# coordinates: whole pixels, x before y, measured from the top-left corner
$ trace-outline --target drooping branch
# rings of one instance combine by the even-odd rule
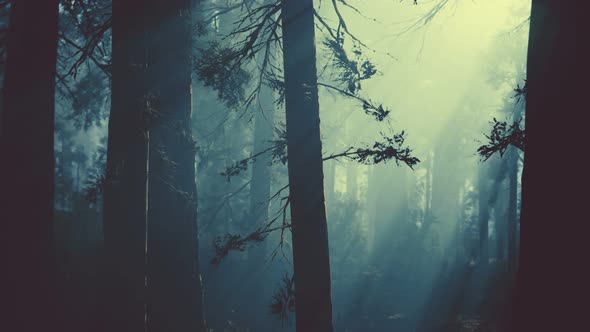
[[[491,121],[492,127],[490,134],[483,135],[488,139],[487,144],[480,146],[477,151],[480,156],[484,161],[487,160],[496,153],[499,153],[501,157],[511,145],[522,151],[525,149],[525,137],[526,139],[525,129],[521,127],[522,119],[516,119],[510,124],[506,121],[499,121],[495,118]],[[526,100],[527,87],[525,79],[522,88],[519,83],[514,90],[513,98],[516,99],[516,104],[523,100]]]
[[[287,145],[286,131],[283,129],[276,130],[278,138],[270,141],[270,146],[263,150],[253,154],[246,158],[238,161],[229,166],[222,172],[220,174],[226,178],[228,182],[230,181],[232,176],[236,176],[247,169],[250,164],[254,163],[259,156],[269,153],[271,153],[271,164],[280,162],[284,165],[287,161],[286,149]]]
[[[246,109],[253,101],[257,97],[265,77],[271,69],[272,45],[280,43],[280,39],[277,33],[280,20],[277,16],[280,9],[280,1],[260,6],[253,9],[245,3],[242,9],[248,10],[235,24],[235,29],[226,35],[223,40],[232,38],[239,41],[231,46],[226,46],[219,43],[211,43],[208,48],[200,49],[201,55],[195,64],[196,71],[206,86],[210,86],[218,92],[218,96],[233,108],[244,102]],[[243,68],[258,55],[260,59],[258,69],[260,73],[254,89],[247,95],[246,88],[253,77]]]
[[[395,37],[399,37],[403,35],[411,32],[416,31],[427,26],[442,10],[449,2],[449,0],[438,0],[431,9],[417,19],[413,21],[410,25],[393,35]],[[414,5],[418,5],[418,0],[413,0]]]
[[[341,30],[349,36],[356,42],[365,47],[367,47],[365,44],[349,31],[347,24],[339,9],[337,2],[341,2],[349,7],[355,8],[345,3],[343,0],[332,0],[332,4],[335,12],[338,19],[337,36],[340,35]]]
[[[76,49],[76,52],[74,56],[77,56],[77,58],[68,71],[66,75],[71,75],[76,76],[77,70],[86,60],[90,60],[109,78],[111,77],[110,64],[106,63],[99,62],[95,55],[85,46],[81,46],[69,38],[64,34],[60,32],[59,38],[68,45]]]
[[[523,151],[525,150],[525,140],[526,138],[524,129],[520,127],[521,120],[515,121],[510,125],[504,121],[499,121],[494,118],[492,122],[492,129],[490,134],[485,135],[489,142],[479,147],[477,151],[483,160],[487,160],[496,153],[499,153],[501,157],[511,145]]]
[[[286,229],[290,229],[290,224],[287,219],[287,209],[289,205],[289,196],[280,197],[282,192],[290,186],[286,185],[273,195],[269,200],[279,199],[282,203],[280,210],[276,215],[269,219],[265,225],[248,234],[243,236],[238,234],[227,234],[223,237],[217,237],[213,242],[216,254],[211,261],[212,264],[217,265],[232,251],[244,251],[249,247],[263,241],[269,233],[276,231],[281,231],[279,243],[271,255],[272,260],[283,247],[284,241],[284,233]],[[405,132],[401,132],[390,137],[382,134],[384,141],[376,142],[373,145],[361,148],[355,148],[351,147],[340,153],[333,154],[323,157],[323,161],[344,158],[364,164],[374,164],[385,163],[392,160],[398,164],[403,163],[412,169],[421,160],[411,155],[412,150],[408,147],[404,147],[405,139]],[[241,167],[246,167],[257,156],[272,151],[276,151],[276,147],[271,147],[237,163]],[[281,226],[275,226],[276,220],[282,220]],[[240,172],[231,174],[236,176]],[[281,151],[286,152],[281,146]],[[286,161],[286,156],[280,157],[285,159]],[[286,147],[282,142],[282,146]]]
[[[382,134],[383,141],[375,142],[373,145],[362,148],[357,148],[351,147],[341,153],[333,154],[323,158],[324,161],[341,158],[345,158],[363,164],[371,165],[385,163],[392,160],[398,165],[402,162],[412,169],[421,161],[416,157],[412,156],[412,150],[408,147],[404,147],[405,137],[405,133],[403,130],[400,134],[394,134],[392,138]]]
[[[356,98],[357,92],[361,90],[361,82],[372,78],[377,72],[375,65],[368,60],[361,58],[362,53],[359,47],[355,47],[353,51],[355,59],[350,59],[344,49],[342,39],[327,39],[322,43],[328,50],[332,52],[331,63],[333,68],[337,70],[337,80],[340,84],[344,85],[347,91]]]
[[[80,66],[89,61],[94,63],[110,78],[110,55],[104,46],[105,42],[108,37],[108,33],[112,27],[112,15],[110,12],[110,2],[100,0],[87,1],[77,0],[63,6],[64,10],[68,15],[69,21],[64,23],[74,28],[69,30],[63,29],[59,36],[62,41],[74,48],[74,52],[68,58],[73,60],[64,76],[71,76],[75,78]],[[67,31],[75,31],[76,37],[67,36]],[[78,40],[82,40],[81,44]]]
[[[389,110],[381,104],[376,104],[369,100],[362,97],[339,88],[332,85],[326,83],[318,82],[318,86],[324,87],[328,89],[332,90],[340,94],[349,98],[354,99],[362,103],[362,107],[364,111],[367,115],[373,116],[377,121],[381,122],[387,118],[391,111]]]
[[[226,256],[232,251],[238,251],[242,252],[252,246],[263,242],[270,233],[281,230],[281,239],[278,246],[273,252],[270,259],[274,259],[279,248],[282,248],[284,243],[284,231],[292,226],[287,219],[287,214],[290,201],[288,196],[279,198],[283,202],[279,211],[267,221],[265,225],[258,228],[254,231],[246,235],[227,233],[223,237],[219,236],[214,239],[213,246],[215,250],[215,254],[209,263],[216,266],[219,265]],[[269,200],[279,197],[281,192],[289,186],[285,186],[274,195]],[[276,221],[282,220],[280,226],[275,226]]]

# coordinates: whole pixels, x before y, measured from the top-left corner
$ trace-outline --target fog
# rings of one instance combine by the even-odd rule
[[[523,117],[524,102],[515,97],[515,89],[524,85],[530,1],[519,0],[477,1],[455,0],[419,1],[370,0],[341,2],[340,12],[347,24],[342,47],[351,58],[372,63],[377,71],[350,97],[320,84],[319,97],[323,162],[324,190],[328,229],[334,331],[471,331],[496,330],[502,318],[515,253],[509,249],[510,241],[516,242],[517,236],[509,232],[509,224],[518,222],[509,214],[512,203],[519,212],[520,175],[522,153],[510,148],[503,159],[496,155],[484,161],[477,148],[487,143],[493,120],[513,122]],[[273,221],[275,226],[291,217],[287,208],[287,167],[281,156],[247,159],[261,151],[256,151],[256,121],[263,121],[271,136],[262,140],[262,147],[280,139],[285,123],[285,108],[278,90],[258,95],[250,105],[245,100],[258,78],[257,57],[240,68],[251,79],[244,86],[235,83],[222,95],[197,72],[193,76],[192,130],[196,145],[196,178],[198,197],[199,252],[204,292],[203,305],[207,325],[214,331],[294,331],[294,313],[286,302],[279,310],[275,305],[294,274],[290,229],[283,228],[267,233],[263,241],[246,242],[217,261],[218,249],[228,234],[244,237]],[[77,112],[67,91],[58,89],[56,128],[56,226],[62,273],[80,282],[67,286],[71,312],[90,318],[96,313],[97,266],[102,249],[101,196],[96,194],[96,181],[103,174],[110,99],[102,95],[78,107],[92,110]],[[204,1],[204,32],[194,33],[195,56],[203,58],[211,41],[230,46],[244,38],[243,34],[224,38],[246,13],[239,10],[222,13],[221,9],[233,1]],[[364,147],[403,131],[412,155],[420,160],[414,167],[393,160],[375,165],[345,158],[329,158],[350,148]],[[316,20],[317,67],[321,84],[340,86],[331,51],[323,42],[330,37],[325,27]],[[267,219],[253,216],[253,198],[254,166],[270,164]],[[330,1],[315,1],[316,9],[327,25],[336,26],[339,20]],[[391,111],[382,122],[364,111],[362,100],[368,100]],[[95,67],[80,70],[79,77],[99,76],[97,89],[108,94],[110,86]],[[221,175],[240,160],[250,160],[232,176]],[[268,99],[280,100],[268,112]],[[76,87],[82,78],[67,80]],[[485,221],[487,230],[482,241],[482,225]],[[227,102],[234,93],[238,101]],[[63,53],[70,49],[60,43]]]

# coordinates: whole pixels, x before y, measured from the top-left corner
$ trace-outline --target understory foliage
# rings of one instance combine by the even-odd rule
[[[293,276],[290,276],[286,273],[281,280],[279,287],[273,296],[271,302],[269,306],[270,314],[275,315],[284,323],[288,321],[289,314],[295,312],[295,299],[294,280]]]

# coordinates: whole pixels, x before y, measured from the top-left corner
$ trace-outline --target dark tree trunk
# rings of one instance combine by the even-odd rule
[[[195,180],[195,145],[192,137],[191,122],[191,77],[192,59],[191,55],[192,23],[191,6],[193,0],[148,1],[150,25],[148,47],[148,54],[151,71],[149,96],[153,96],[152,108],[155,115],[149,125],[149,180],[147,240],[147,331],[199,332],[204,330],[201,277],[199,265],[197,217],[197,200]]]
[[[480,165],[478,176],[478,206],[479,234],[479,240],[478,257],[480,266],[487,266],[489,262],[488,236],[489,208],[489,188],[488,184],[489,180],[489,170],[487,165]]]
[[[508,165],[509,188],[508,195],[509,195],[508,202],[507,221],[508,225],[507,230],[507,265],[510,272],[516,271],[517,253],[516,246],[517,240],[517,233],[518,219],[517,215],[518,193],[518,164],[519,154],[515,147],[510,149],[512,149],[509,156]]]
[[[313,0],[283,0],[282,11],[286,108],[286,120],[288,151],[288,169],[289,177],[296,305],[296,330],[302,332],[329,332],[333,331],[329,255],[327,227],[324,198],[318,91],[317,86],[316,55],[314,33]]]
[[[159,332],[164,331],[203,331],[202,289],[199,265],[197,233],[197,201],[195,179],[195,149],[191,129],[191,0],[150,1],[152,18],[148,51],[151,66],[150,91],[153,98],[152,106],[157,115],[150,124],[149,171],[149,203],[147,238],[147,287],[148,291],[147,312],[147,331]]]
[[[587,196],[579,194],[577,190],[587,178],[588,158],[577,158],[583,150],[581,145],[587,122],[581,121],[587,101],[586,94],[580,90],[586,89],[587,65],[577,61],[581,56],[577,45],[584,42],[576,36],[584,26],[577,3],[565,1],[533,0],[531,16],[527,71],[526,122],[526,133],[527,137],[522,184],[522,201],[520,255],[517,280],[516,307],[511,331],[574,331],[587,324],[584,304],[588,292],[581,291],[587,283],[585,256],[587,252],[587,224],[583,216],[587,215]],[[560,151],[558,156],[551,155],[551,151]],[[576,78],[583,80],[577,83]]]
[[[500,264],[504,264],[503,261],[505,260],[507,243],[506,239],[507,231],[507,220],[505,210],[505,205],[503,201],[506,196],[499,195],[496,199],[493,206],[493,210],[495,223],[495,232],[496,236],[495,249],[496,253],[495,254],[496,261]],[[496,187],[495,191],[501,190],[501,183],[496,183]]]
[[[113,0],[112,51],[112,90],[111,109],[108,132],[107,163],[107,180],[105,184],[103,212],[107,281],[104,306],[105,314],[105,331],[122,332],[145,332],[145,309],[146,297],[145,288],[146,268],[145,264],[148,182],[147,184],[149,132],[145,129],[150,118],[150,99],[148,95],[148,82],[147,31],[150,25],[145,18],[147,14],[145,2],[141,0]]]
[[[0,176],[0,216],[3,238],[0,242],[5,246],[2,251],[7,258],[3,263],[3,284],[9,291],[1,296],[6,304],[2,324],[8,327],[1,330],[16,331],[58,330],[56,311],[57,307],[55,249],[53,234],[54,178],[54,103],[58,26],[58,0],[20,0],[12,2],[7,47],[7,59],[3,93],[0,135],[0,150],[2,157]]]
[[[198,257],[196,210],[196,190],[194,172],[194,145],[190,128],[191,106],[191,0],[157,1],[121,1],[113,2],[113,56],[112,107],[109,126],[108,168],[104,207],[105,241],[110,277],[108,305],[108,331],[203,331],[202,295]]]
[[[502,159],[492,164],[491,169],[496,169],[494,177],[492,178],[493,182],[490,191],[489,204],[490,208],[493,208],[494,224],[495,238],[496,236],[495,247],[495,257],[498,263],[504,261],[506,248],[507,221],[505,210],[506,195],[504,195],[503,183],[506,176],[507,163],[506,159]]]

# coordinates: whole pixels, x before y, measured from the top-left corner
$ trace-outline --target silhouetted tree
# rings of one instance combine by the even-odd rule
[[[512,148],[509,158],[508,164],[509,192],[507,218],[508,225],[507,234],[507,254],[508,260],[507,264],[510,272],[515,272],[517,265],[517,257],[518,259],[517,248],[518,237],[517,228],[519,223],[517,211],[518,207],[518,183],[519,167],[518,167],[520,155],[516,148]]]
[[[196,0],[173,0],[161,1],[155,0],[143,3],[149,7],[146,19],[149,25],[147,33],[148,73],[148,110],[147,136],[149,148],[147,233],[146,263],[147,267],[147,331],[204,331],[201,276],[199,264],[197,217],[197,189],[195,183],[195,154],[196,146],[192,135],[191,108],[192,38],[192,8]]]
[[[191,102],[191,29],[192,25],[191,12],[193,2],[189,0],[159,1],[121,1],[113,1],[113,45],[112,106],[110,118],[104,205],[105,244],[109,273],[108,323],[107,329],[113,331],[160,331],[166,327],[178,331],[203,331],[202,299],[199,268],[196,215],[196,190],[194,180],[194,145],[190,128]]]
[[[478,197],[479,231],[479,240],[478,257],[480,266],[487,266],[489,261],[489,240],[488,242],[489,231],[488,227],[490,206],[489,205],[489,173],[490,171],[488,165],[480,165],[478,176]]]
[[[333,331],[332,318],[331,287],[327,226],[324,199],[322,156],[319,123],[319,106],[317,82],[313,0],[284,0],[281,2],[282,14],[283,50],[285,85],[285,96],[289,181],[293,246],[293,255],[296,307],[296,331],[307,331],[329,332]]]
[[[147,212],[148,148],[149,134],[146,129],[149,121],[153,119],[148,83],[149,60],[147,54],[149,23],[145,18],[148,14],[147,5],[144,1],[134,0],[114,0],[112,6],[112,65],[111,108],[108,133],[106,181],[104,187],[104,201],[103,208],[106,269],[108,273],[105,303],[106,317],[105,330],[137,332],[145,330],[145,309],[146,297],[145,286],[146,272],[145,259]]]
[[[2,251],[7,260],[3,264],[3,284],[8,292],[2,297],[8,311],[2,316],[7,318],[2,323],[4,330],[19,331],[32,331],[44,329],[58,329],[56,312],[57,304],[56,290],[55,247],[53,234],[54,166],[54,100],[56,68],[58,25],[58,0],[11,0],[9,29],[7,34],[6,59],[0,130],[0,152],[3,156],[0,171],[0,218],[3,224]],[[3,1],[2,8],[8,4]]]
[[[580,134],[585,126],[582,121],[576,120],[582,110],[580,106],[586,103],[584,94],[576,82],[576,78],[585,76],[587,65],[579,64],[579,8],[574,3],[546,0],[532,0],[528,52],[525,126],[527,135],[522,183],[522,200],[520,254],[516,291],[516,309],[510,331],[541,331],[576,330],[584,316],[580,307],[576,308],[573,304],[583,302],[579,288],[587,281],[581,272],[582,266],[578,258],[585,249],[585,234],[581,217],[585,212],[585,203],[580,195],[565,195],[580,183],[578,176],[587,172],[587,159],[567,163],[561,158],[549,157],[553,151],[559,151],[560,155],[574,156],[579,154]],[[548,171],[560,174],[570,174],[571,178],[548,175]],[[580,294],[576,302],[575,295]]]

